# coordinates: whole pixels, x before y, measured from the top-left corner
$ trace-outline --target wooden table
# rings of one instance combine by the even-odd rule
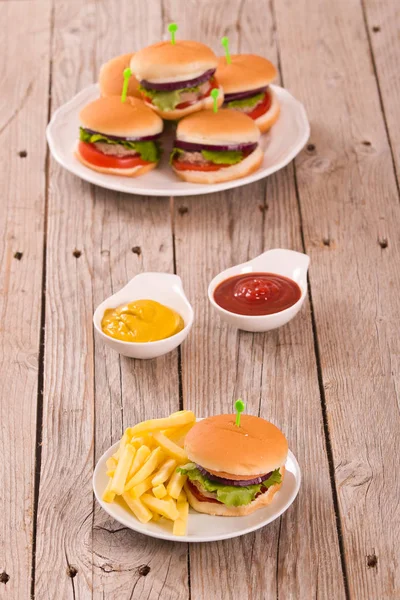
[[[400,149],[399,4],[394,0],[201,0],[58,0],[0,0],[2,193],[0,286],[1,368],[0,599],[48,599],[270,599],[383,600],[400,598],[399,541],[400,534],[398,469],[400,337],[400,216],[399,193]],[[208,196],[176,199],[129,196],[93,187],[62,170],[48,154],[44,131],[52,112],[96,78],[100,65],[110,57],[160,40],[172,20],[179,21],[179,37],[199,39],[219,50],[220,36],[229,35],[232,50],[262,53],[279,65],[281,83],[305,104],[311,123],[311,140],[295,162],[272,177],[246,187]],[[299,498],[286,514],[264,529],[241,538],[212,544],[167,543],[138,535],[108,518],[93,500],[91,475],[96,461],[128,425],[151,416],[164,415],[183,406],[207,416],[229,410],[237,396],[246,399],[248,411],[274,421],[284,430],[304,472]],[[197,314],[192,333],[180,350],[154,361],[122,359],[94,338],[91,319],[94,307],[138,272],[149,270],[179,273]],[[239,332],[218,321],[206,299],[207,284],[216,272],[277,246],[308,252],[311,258],[309,303],[289,326],[265,335]]]

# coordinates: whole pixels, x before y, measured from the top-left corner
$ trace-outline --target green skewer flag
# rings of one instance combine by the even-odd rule
[[[171,23],[168,27],[168,29],[171,35],[171,44],[175,44],[175,34],[178,28],[177,24],[175,23]]]
[[[210,94],[213,99],[213,112],[216,113],[217,113],[218,109],[217,100],[218,100],[219,90],[216,88],[214,88],[211,92],[211,94]]]
[[[224,36],[221,40],[221,44],[223,45],[225,52],[226,60],[227,64],[231,64],[231,58],[229,50],[229,41],[228,37]]]
[[[236,420],[235,425],[239,427],[240,427],[240,425],[241,413],[245,410],[245,406],[244,402],[240,399],[238,399],[235,403],[236,416]]]
[[[122,93],[121,98],[121,102],[125,103],[126,99],[128,90],[129,80],[132,74],[132,72],[130,68],[126,68],[123,72],[123,74],[124,80]]]

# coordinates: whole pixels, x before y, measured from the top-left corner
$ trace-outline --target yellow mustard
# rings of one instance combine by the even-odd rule
[[[101,323],[102,331],[111,337],[120,340],[130,342],[149,342],[161,340],[169,337],[181,331],[184,327],[184,322],[182,318],[176,311],[153,300],[144,299],[134,301],[105,311]]]

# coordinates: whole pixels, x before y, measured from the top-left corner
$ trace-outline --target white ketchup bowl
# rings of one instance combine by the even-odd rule
[[[285,249],[272,249],[245,263],[240,264],[227,269],[218,274],[210,283],[208,289],[208,297],[211,304],[218,313],[222,320],[239,329],[252,332],[265,332],[284,325],[294,318],[301,308],[307,295],[307,273],[310,260],[308,255]],[[288,308],[273,314],[261,315],[243,315],[228,311],[217,304],[214,298],[215,289],[223,281],[234,276],[254,272],[274,273],[291,279],[297,283],[301,291],[301,295],[298,301]]]
[[[173,350],[183,342],[189,333],[193,323],[194,312],[184,292],[181,278],[175,274],[146,272],[138,275],[128,282],[125,287],[102,302],[95,310],[93,320],[95,330],[107,345],[117,352],[128,357],[142,359],[149,359],[161,356]],[[176,334],[162,340],[150,342],[129,342],[116,339],[107,335],[102,331],[101,322],[106,309],[113,308],[139,299],[154,300],[174,310],[182,316],[184,323],[184,328]]]

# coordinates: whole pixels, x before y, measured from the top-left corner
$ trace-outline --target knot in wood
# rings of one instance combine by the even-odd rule
[[[138,567],[138,571],[139,575],[144,576],[144,577],[148,575],[151,569],[150,568],[148,565],[142,565]]]

